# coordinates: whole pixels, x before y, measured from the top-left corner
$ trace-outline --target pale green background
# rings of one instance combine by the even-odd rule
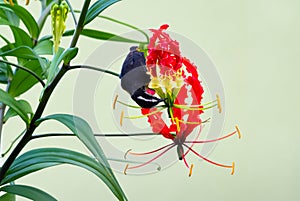
[[[227,110],[224,132],[230,132],[234,125],[238,123],[244,137],[240,140],[233,138],[219,144],[210,158],[220,161],[227,162],[234,160],[236,164],[236,174],[232,177],[227,170],[204,163],[195,162],[194,174],[190,179],[187,175],[187,171],[183,164],[179,162],[170,168],[160,173],[144,176],[125,176],[117,173],[117,176],[130,201],[196,200],[215,201],[235,201],[240,200],[245,201],[256,200],[279,201],[288,200],[295,201],[300,199],[299,184],[300,175],[299,171],[300,165],[299,154],[300,150],[299,115],[300,110],[298,104],[300,100],[298,76],[300,72],[299,48],[300,44],[300,0],[215,0],[173,1],[153,0],[149,1],[133,0],[125,0],[106,10],[105,14],[130,23],[142,28],[157,27],[163,23],[171,24],[170,30],[184,35],[194,41],[208,53],[215,63],[223,81],[226,94]],[[19,182],[35,185],[54,195],[61,201],[103,200],[108,201],[115,199],[108,189],[93,175],[81,169],[70,166],[63,166],[56,168],[52,168],[26,177]],[[57,112],[72,112],[72,102],[73,86],[78,72],[72,72],[67,75],[58,87],[46,110],[45,114]],[[48,139],[33,142],[28,148],[45,145],[58,146],[67,146],[73,149],[83,149],[80,144],[71,140],[64,140]],[[98,46],[94,41],[81,40],[79,44],[82,48],[91,51]],[[103,26],[104,30],[122,32],[127,31],[99,22],[92,25],[99,27]],[[36,87],[25,96],[36,102],[36,96],[41,87]],[[50,123],[40,130],[47,130],[51,129],[62,130],[54,123]],[[89,51],[82,51],[77,61],[84,61]],[[32,0],[29,8],[34,10],[38,2]],[[21,124],[17,124],[14,129],[5,128],[5,134],[12,132]],[[81,1],[74,1],[76,9],[81,7]],[[5,142],[10,142],[9,136]],[[7,127],[13,126],[11,122]]]

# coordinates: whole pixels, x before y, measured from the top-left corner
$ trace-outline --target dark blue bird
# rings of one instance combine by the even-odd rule
[[[146,92],[146,88],[151,80],[149,74],[147,74],[146,63],[145,57],[143,52],[139,52],[137,46],[130,47],[130,51],[125,60],[122,66],[120,77],[121,83],[122,88],[130,94],[132,99],[140,106],[143,108],[152,108],[164,100],[159,98],[158,98]]]

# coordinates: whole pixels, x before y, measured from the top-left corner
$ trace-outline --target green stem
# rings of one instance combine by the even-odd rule
[[[147,136],[160,135],[157,133],[136,133],[126,134],[119,133],[115,134],[94,134],[95,137],[130,137],[143,136]],[[72,133],[46,133],[44,134],[37,134],[32,136],[31,139],[36,139],[48,137],[74,137],[76,136]]]
[[[35,113],[29,125],[29,126],[24,135],[20,141],[16,146],[7,159],[3,165],[0,171],[0,182],[2,181],[5,176],[6,173],[11,165],[22,150],[31,139],[33,133],[37,126],[35,122],[41,117],[44,110],[48,102],[51,95],[58,83],[61,79],[68,69],[68,65],[63,65],[62,67],[54,79],[49,86],[45,88],[43,95]],[[81,16],[80,14],[80,19],[73,37],[70,47],[75,47],[78,40],[80,34],[83,28],[84,24],[85,17],[91,0],[87,0],[84,3]]]
[[[2,103],[0,103],[0,153],[2,153],[2,135],[3,121],[4,113],[6,105]]]
[[[108,70],[103,69],[98,67],[96,67],[85,65],[73,65],[75,66],[71,66],[69,67],[70,71],[72,69],[79,69],[77,68],[84,69],[88,69],[97,71],[102,72],[113,75],[117,77],[119,77],[119,74],[115,72]]]
[[[141,33],[145,36],[147,40],[147,45],[149,42],[149,35],[148,37],[147,33],[140,29],[134,26],[118,20],[105,16],[98,15],[100,16],[97,17],[101,18],[117,23],[128,27],[133,29]]]
[[[77,22],[75,13],[73,8],[70,2],[68,1],[70,0],[65,0],[69,7],[70,11],[72,15],[75,26],[77,26],[78,23]]]
[[[20,138],[23,134],[24,134],[25,130],[19,134],[11,143],[10,145],[5,152],[0,155],[3,157],[11,150],[13,146]]]
[[[85,0],[82,10],[82,11],[79,18],[78,24],[76,28],[75,32],[73,36],[73,38],[70,45],[70,48],[75,47],[78,41],[80,34],[82,31],[84,27],[84,23],[85,19],[88,9],[89,5],[91,1],[92,0]]]
[[[0,153],[2,153],[2,133],[3,125],[4,121],[3,123],[4,114],[6,106],[5,104],[1,103],[0,104]],[[7,81],[6,91],[8,91],[8,90],[10,86],[11,81],[9,77]]]

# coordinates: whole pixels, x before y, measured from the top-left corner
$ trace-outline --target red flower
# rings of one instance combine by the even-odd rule
[[[216,106],[220,109],[220,102],[218,98],[204,106],[201,101],[204,90],[199,79],[198,68],[188,59],[182,56],[180,50],[178,42],[170,37],[165,31],[169,26],[165,24],[158,29],[151,29],[153,34],[148,45],[148,54],[146,58],[146,65],[151,77],[147,92],[152,95],[156,94],[164,101],[164,105],[157,106],[150,108],[141,108],[142,117],[147,117],[148,121],[154,133],[160,134],[164,137],[174,142],[153,151],[142,153],[127,152],[128,154],[137,155],[144,155],[153,154],[161,150],[162,152],[150,160],[142,164],[130,167],[127,165],[124,173],[128,169],[132,169],[141,167],[151,163],[176,145],[179,159],[184,161],[185,165],[190,169],[190,176],[193,166],[188,164],[185,158],[188,153],[192,152],[199,157],[204,160],[215,165],[227,168],[232,168],[232,175],[234,171],[234,163],[231,165],[224,165],[210,160],[196,152],[193,148],[194,144],[213,142],[227,138],[237,133],[240,138],[240,132],[238,128],[233,132],[223,137],[209,140],[198,140],[202,128],[202,124],[207,121],[202,121],[200,115],[207,109]],[[197,128],[199,129],[196,139],[192,141],[187,141],[187,137]],[[166,115],[162,115],[164,111],[166,111]]]
[[[186,100],[188,98],[188,94],[191,94],[192,101],[192,105],[201,105],[202,95],[204,91],[198,78],[197,67],[191,63],[188,59],[181,56],[178,42],[172,39],[168,34],[164,32],[168,27],[168,25],[163,25],[157,30],[151,29],[153,35],[148,46],[148,53],[146,62],[149,72],[151,72],[152,77],[160,80],[169,79],[169,82],[176,82],[178,78],[183,80],[182,86],[173,86],[172,91],[177,87],[178,94],[171,93],[171,97],[175,97],[175,99],[166,101],[172,106],[173,104],[180,105],[187,105]],[[199,115],[203,112],[200,110],[188,110],[176,107],[172,107],[168,110],[171,116],[171,121],[169,127],[161,117],[161,112],[150,115],[148,115],[148,121],[152,128],[153,132],[157,132],[170,139],[174,139],[174,136],[183,140],[198,126],[202,123]],[[186,124],[183,120],[184,115],[188,116],[187,122],[198,122],[198,124]],[[143,109],[143,115],[152,113],[156,110],[155,108],[148,111],[148,113]],[[161,98],[168,98],[168,89],[163,90],[167,96]],[[174,132],[174,135],[170,134]]]

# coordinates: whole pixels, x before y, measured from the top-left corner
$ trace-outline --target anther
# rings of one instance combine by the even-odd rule
[[[14,4],[12,0],[9,0],[9,4],[12,6],[14,6]],[[8,3],[8,1],[6,0],[4,0],[4,3]]]
[[[231,175],[233,175],[235,171],[235,162],[232,162],[232,168]]]
[[[130,151],[132,151],[132,149],[130,149],[126,151],[124,155],[124,159],[126,159],[128,154],[129,154]]]
[[[193,171],[194,164],[191,164],[189,172],[189,177],[193,176],[192,175],[192,171]]]
[[[220,114],[222,111],[222,109],[219,95],[217,93],[216,95],[217,101],[217,106]]]
[[[120,126],[124,125],[123,124],[124,112],[125,111],[122,111],[120,117]]]
[[[241,134],[240,130],[237,125],[235,127],[238,134],[239,139],[240,139],[242,135]]]
[[[126,172],[129,166],[129,164],[126,164],[126,166],[123,172],[125,176],[126,174],[127,176],[127,172]]]
[[[118,99],[118,95],[116,95],[113,103],[113,110],[115,110],[116,103]]]

